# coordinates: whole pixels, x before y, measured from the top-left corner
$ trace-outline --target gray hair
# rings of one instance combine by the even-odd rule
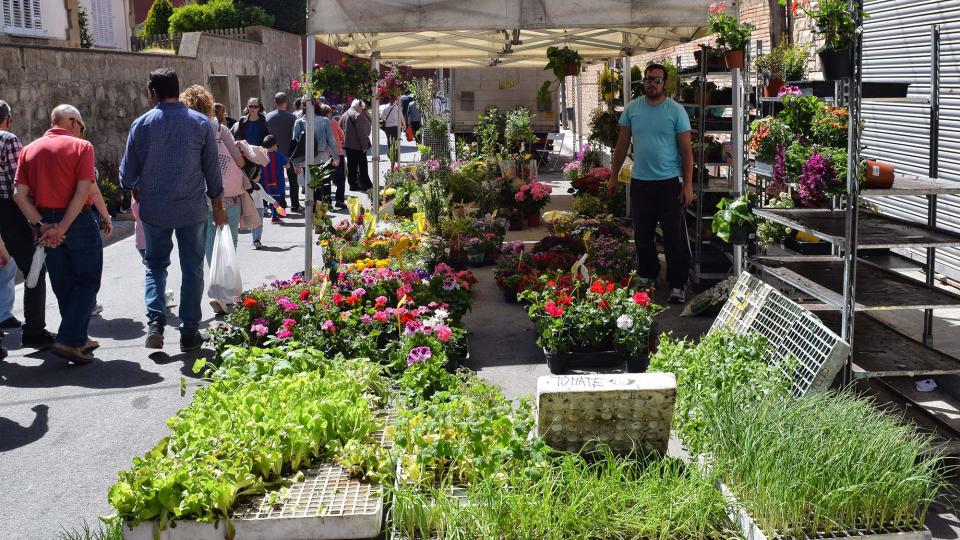
[[[10,117],[11,113],[11,109],[8,103],[4,101],[0,100],[0,122],[4,122]]]
[[[351,108],[354,109],[358,109],[360,108],[362,103],[360,99],[354,99],[351,104]]]
[[[55,124],[62,119],[74,117],[82,121],[82,116],[77,108],[68,104],[61,104],[54,108],[51,114],[51,123]]]

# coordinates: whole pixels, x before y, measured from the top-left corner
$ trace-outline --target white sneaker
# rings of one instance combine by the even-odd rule
[[[671,290],[668,302],[672,304],[683,304],[686,302],[685,297],[685,289],[675,288]]]
[[[174,305],[174,291],[171,289],[167,289],[165,292],[165,305],[168,307]]]

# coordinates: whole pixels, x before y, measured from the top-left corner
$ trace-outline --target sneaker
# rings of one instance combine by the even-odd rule
[[[46,348],[54,344],[55,340],[55,335],[46,330],[41,330],[40,332],[34,333],[24,333],[21,338],[22,347],[28,347],[38,349]]]
[[[684,304],[686,300],[685,299],[685,289],[675,288],[671,290],[669,297],[668,302],[672,304]]]
[[[0,322],[0,329],[14,329],[19,328],[23,325],[20,320],[13,316],[12,316]]]
[[[204,340],[203,336],[198,332],[193,332],[195,333],[182,335],[180,341],[180,348],[181,352],[190,352],[198,350],[202,347]]]
[[[86,344],[80,348],[87,352],[91,352],[99,348],[100,344],[98,341],[88,338]]]
[[[255,250],[260,250],[262,247],[262,245],[260,241],[258,240],[254,240],[253,245]]]
[[[103,312],[103,307],[101,304],[97,303],[94,307],[91,316],[95,316],[98,315]]]
[[[165,305],[168,307],[174,305],[174,291],[171,289],[167,289],[165,292]]]
[[[162,349],[164,345],[163,331],[163,327],[158,325],[150,325],[145,341],[145,347],[151,349]]]
[[[282,222],[280,221],[282,220],[278,217],[274,217],[271,219],[271,223],[275,223],[274,224]]]

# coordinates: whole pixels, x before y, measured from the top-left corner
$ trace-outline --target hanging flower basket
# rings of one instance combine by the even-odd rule
[[[850,47],[839,49],[828,49],[820,51],[818,55],[821,61],[824,79],[830,81],[843,80],[852,76],[852,67],[850,61]]]

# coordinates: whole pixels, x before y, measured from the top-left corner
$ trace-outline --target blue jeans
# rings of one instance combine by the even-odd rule
[[[273,218],[280,217],[275,207],[271,205],[269,208],[264,207],[262,213],[265,220],[268,217]],[[263,229],[262,223],[261,226],[254,228],[251,232],[253,241],[260,241],[262,237]]]
[[[232,237],[234,246],[236,249],[238,238],[238,231],[242,210],[240,206],[230,206],[225,208],[228,214],[228,224]],[[216,225],[214,224],[212,210],[208,212],[206,224],[206,253],[205,253],[207,264],[211,264],[213,248],[216,230]]]
[[[9,262],[0,268],[0,321],[6,320],[12,317],[15,297],[15,276],[18,269],[11,255]]]
[[[66,233],[66,240],[57,248],[46,248],[46,265],[53,291],[57,298],[61,319],[56,341],[69,347],[79,347],[85,345],[88,339],[88,326],[100,286],[103,264],[103,247],[97,220],[90,210],[80,212]],[[63,212],[44,212],[43,217],[47,223],[58,223],[63,217]]]
[[[145,295],[148,323],[152,326],[162,327],[166,325],[165,293],[168,267],[173,246],[173,236],[176,235],[182,278],[180,296],[179,317],[181,321],[180,332],[185,335],[196,333],[199,328],[204,282],[204,256],[206,240],[206,220],[174,228],[159,227],[143,222],[146,250],[144,259],[146,266]]]

